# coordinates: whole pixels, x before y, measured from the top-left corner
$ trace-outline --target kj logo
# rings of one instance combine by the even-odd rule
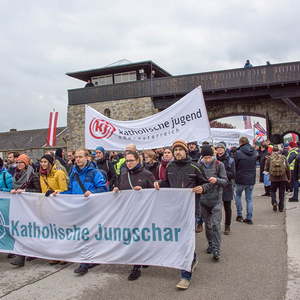
[[[10,199],[4,198],[0,198],[0,249],[7,250],[13,250],[14,248],[14,240],[10,234],[9,229],[9,215]]]
[[[95,118],[94,117],[90,123],[89,128],[89,129],[91,136],[97,139],[110,138],[112,135],[116,130],[116,129],[112,124],[107,121]]]

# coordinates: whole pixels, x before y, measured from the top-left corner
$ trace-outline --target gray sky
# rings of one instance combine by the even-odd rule
[[[299,0],[245,1],[241,0],[199,1],[189,0],[183,1],[171,0],[159,1],[155,0],[149,1],[83,1],[78,0],[66,1],[42,1],[38,0],[16,1],[0,0],[1,34],[0,60],[1,64],[0,77],[0,97],[2,105],[0,121],[0,131],[6,131],[10,128],[25,129],[44,128],[48,126],[49,111],[55,108],[59,113],[59,126],[66,126],[67,98],[67,89],[83,87],[83,82],[65,76],[66,72],[102,67],[123,58],[133,61],[152,60],[174,75],[242,67],[247,58],[255,65],[265,64],[268,59],[271,63],[276,63],[300,60],[300,48],[299,39],[300,33],[299,18],[300,4]]]

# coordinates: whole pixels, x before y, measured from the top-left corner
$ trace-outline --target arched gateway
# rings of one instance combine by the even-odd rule
[[[252,115],[265,117],[269,136],[273,142],[280,143],[285,132],[294,132],[300,135],[300,62],[295,62],[254,67],[249,69],[243,68],[212,72],[173,76],[150,60],[144,62],[120,64],[92,70],[69,73],[66,75],[85,81],[92,80],[94,87],[69,90],[68,117],[68,126],[70,133],[68,148],[82,147],[84,143],[84,105],[87,104],[101,112],[109,110],[113,119],[126,120],[141,118],[162,110],[169,106],[196,87],[201,84],[203,91],[210,121],[211,120],[234,115]]]

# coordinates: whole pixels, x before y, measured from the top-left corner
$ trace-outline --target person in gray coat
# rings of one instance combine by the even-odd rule
[[[213,254],[213,259],[217,261],[220,259],[221,233],[222,207],[222,201],[223,189],[228,183],[228,181],[225,168],[223,163],[217,160],[214,156],[214,151],[211,146],[207,145],[202,147],[201,154],[202,159],[199,162],[201,167],[209,181],[213,186],[209,193],[202,194],[200,198],[201,215],[205,224],[205,230],[206,236],[208,243],[207,254]]]

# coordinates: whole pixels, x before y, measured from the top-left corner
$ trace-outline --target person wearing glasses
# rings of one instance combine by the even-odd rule
[[[141,165],[139,155],[136,151],[132,151],[128,150],[125,155],[125,159],[126,171],[122,172],[117,181],[117,183],[113,190],[114,192],[118,192],[121,190],[136,190],[136,191],[147,188],[154,188],[154,183],[155,179],[152,173],[146,169]],[[131,281],[138,279],[141,275],[141,265],[134,265],[132,270],[127,279]]]

